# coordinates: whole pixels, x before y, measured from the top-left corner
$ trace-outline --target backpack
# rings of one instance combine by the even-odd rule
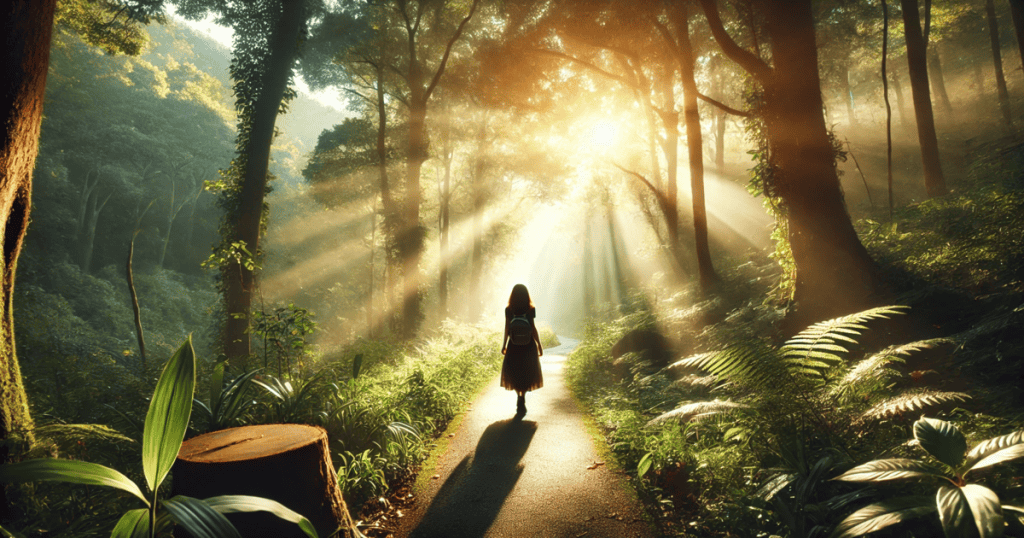
[[[532,324],[525,314],[513,316],[509,323],[509,332],[511,344],[519,345],[528,345],[532,340],[533,335]]]

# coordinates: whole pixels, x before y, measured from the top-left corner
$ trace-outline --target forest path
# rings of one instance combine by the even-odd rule
[[[455,430],[444,433],[451,437],[445,451],[439,455],[432,476],[420,481],[415,505],[408,510],[396,535],[400,538],[496,538],[500,537],[557,538],[647,537],[656,535],[624,474],[594,463],[602,461],[584,424],[583,413],[564,383],[562,373],[566,356],[579,342],[560,337],[563,345],[547,350],[541,360],[545,387],[526,395],[527,415],[515,418],[516,393],[501,388],[497,380],[478,397]]]

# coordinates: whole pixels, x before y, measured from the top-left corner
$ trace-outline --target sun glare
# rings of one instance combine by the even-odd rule
[[[618,135],[618,128],[616,124],[608,121],[599,121],[592,126],[589,133],[590,137],[590,144],[594,149],[601,150],[605,150],[609,149],[616,143]]]

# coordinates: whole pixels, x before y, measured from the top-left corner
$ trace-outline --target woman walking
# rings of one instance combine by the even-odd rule
[[[517,393],[517,415],[526,414],[525,393],[543,387],[543,379],[539,359],[543,351],[534,322],[536,311],[525,285],[519,283],[513,287],[505,313],[505,326],[501,353],[505,355],[501,375],[501,386]]]

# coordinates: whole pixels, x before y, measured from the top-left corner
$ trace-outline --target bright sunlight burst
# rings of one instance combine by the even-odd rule
[[[601,150],[606,150],[611,148],[617,142],[618,134],[618,128],[616,124],[605,120],[601,120],[594,124],[591,128],[589,133],[590,137],[590,144],[594,149]]]

